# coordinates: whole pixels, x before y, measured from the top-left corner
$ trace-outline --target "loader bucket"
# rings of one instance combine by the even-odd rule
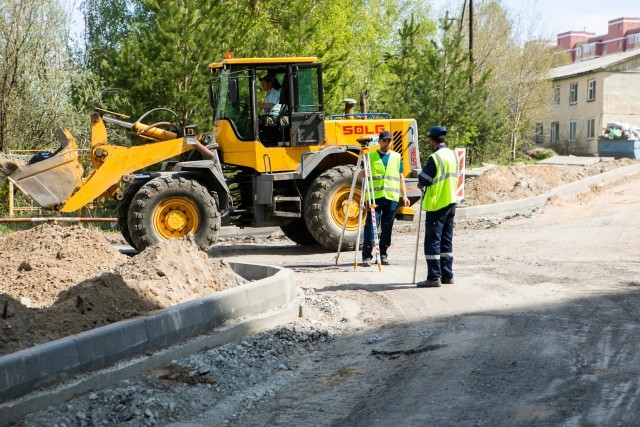
[[[72,194],[74,190],[80,183],[84,170],[78,159],[78,153],[76,144],[70,133],[65,129],[59,129],[56,134],[60,142],[60,148],[50,157],[32,164],[18,168],[7,178],[21,190],[29,196],[40,206],[44,208],[53,209],[65,203]]]

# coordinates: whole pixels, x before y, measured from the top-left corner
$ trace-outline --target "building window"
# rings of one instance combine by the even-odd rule
[[[559,130],[559,122],[552,122],[550,131],[551,133],[550,137],[551,139],[551,143],[556,143],[558,142]]]
[[[543,124],[541,123],[536,123],[535,128],[535,142],[539,144],[543,143],[544,141]]]
[[[578,83],[571,83],[570,86],[570,92],[569,103],[572,104],[576,104],[577,102],[578,87]]]
[[[596,98],[596,80],[589,80],[588,85],[587,97],[587,101],[594,101]]]
[[[577,126],[577,121],[573,120],[569,122],[569,128],[568,139],[571,143],[572,142],[576,140]]]
[[[617,44],[617,48],[620,49],[622,49],[622,42],[620,39]]]
[[[607,49],[607,44],[605,44],[607,43],[603,44],[602,50],[602,54],[605,55],[606,55]]]
[[[587,119],[587,139],[594,139],[595,135],[595,118],[591,118]]]
[[[555,85],[553,88],[553,105],[560,105],[561,98],[560,97],[560,85]]]

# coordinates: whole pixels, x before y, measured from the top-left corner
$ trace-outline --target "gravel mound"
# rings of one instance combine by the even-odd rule
[[[274,397],[277,387],[272,378],[279,373],[298,369],[295,361],[297,356],[311,353],[319,345],[333,340],[333,336],[325,331],[314,329],[281,328],[258,336],[247,336],[237,342],[232,343],[174,361],[169,365],[121,382],[116,386],[91,393],[59,406],[25,417],[23,423],[29,426],[109,426],[114,425],[147,426],[164,425],[197,416],[192,422],[208,425],[227,424],[240,414],[250,410],[262,400]],[[55,425],[50,420],[57,420]]]

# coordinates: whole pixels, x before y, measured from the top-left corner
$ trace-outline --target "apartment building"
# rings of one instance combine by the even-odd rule
[[[640,18],[631,18],[623,17],[608,21],[608,34],[600,35],[585,31],[569,31],[557,35],[556,47],[554,49],[555,54],[569,54],[573,62],[577,62],[594,59],[604,56],[632,50],[636,49],[640,49]]]
[[[609,122],[626,122],[640,127],[640,49],[605,55],[588,61],[576,62],[550,69],[550,78],[552,82],[552,91],[549,123],[536,123],[535,138],[537,143],[553,148],[560,152],[578,155],[596,155],[598,151],[597,140]]]

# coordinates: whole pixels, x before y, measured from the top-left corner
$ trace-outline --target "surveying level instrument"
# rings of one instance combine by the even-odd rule
[[[370,148],[369,144],[374,140],[370,137],[357,139],[360,145],[360,149],[345,211],[344,220],[339,241],[337,252],[335,258],[336,266],[338,263],[343,239],[349,215],[349,211],[354,197],[355,189],[358,184],[358,177],[362,172],[364,175],[360,185],[360,197],[358,219],[358,227],[355,247],[354,266],[354,270],[357,269],[358,263],[357,259],[358,257],[362,225],[363,213],[366,209],[365,205],[369,206],[374,237],[374,247],[372,253],[372,257],[375,261],[380,272],[382,266],[381,262],[379,242],[375,210],[376,206],[374,192],[373,179],[371,174],[370,155]]]

